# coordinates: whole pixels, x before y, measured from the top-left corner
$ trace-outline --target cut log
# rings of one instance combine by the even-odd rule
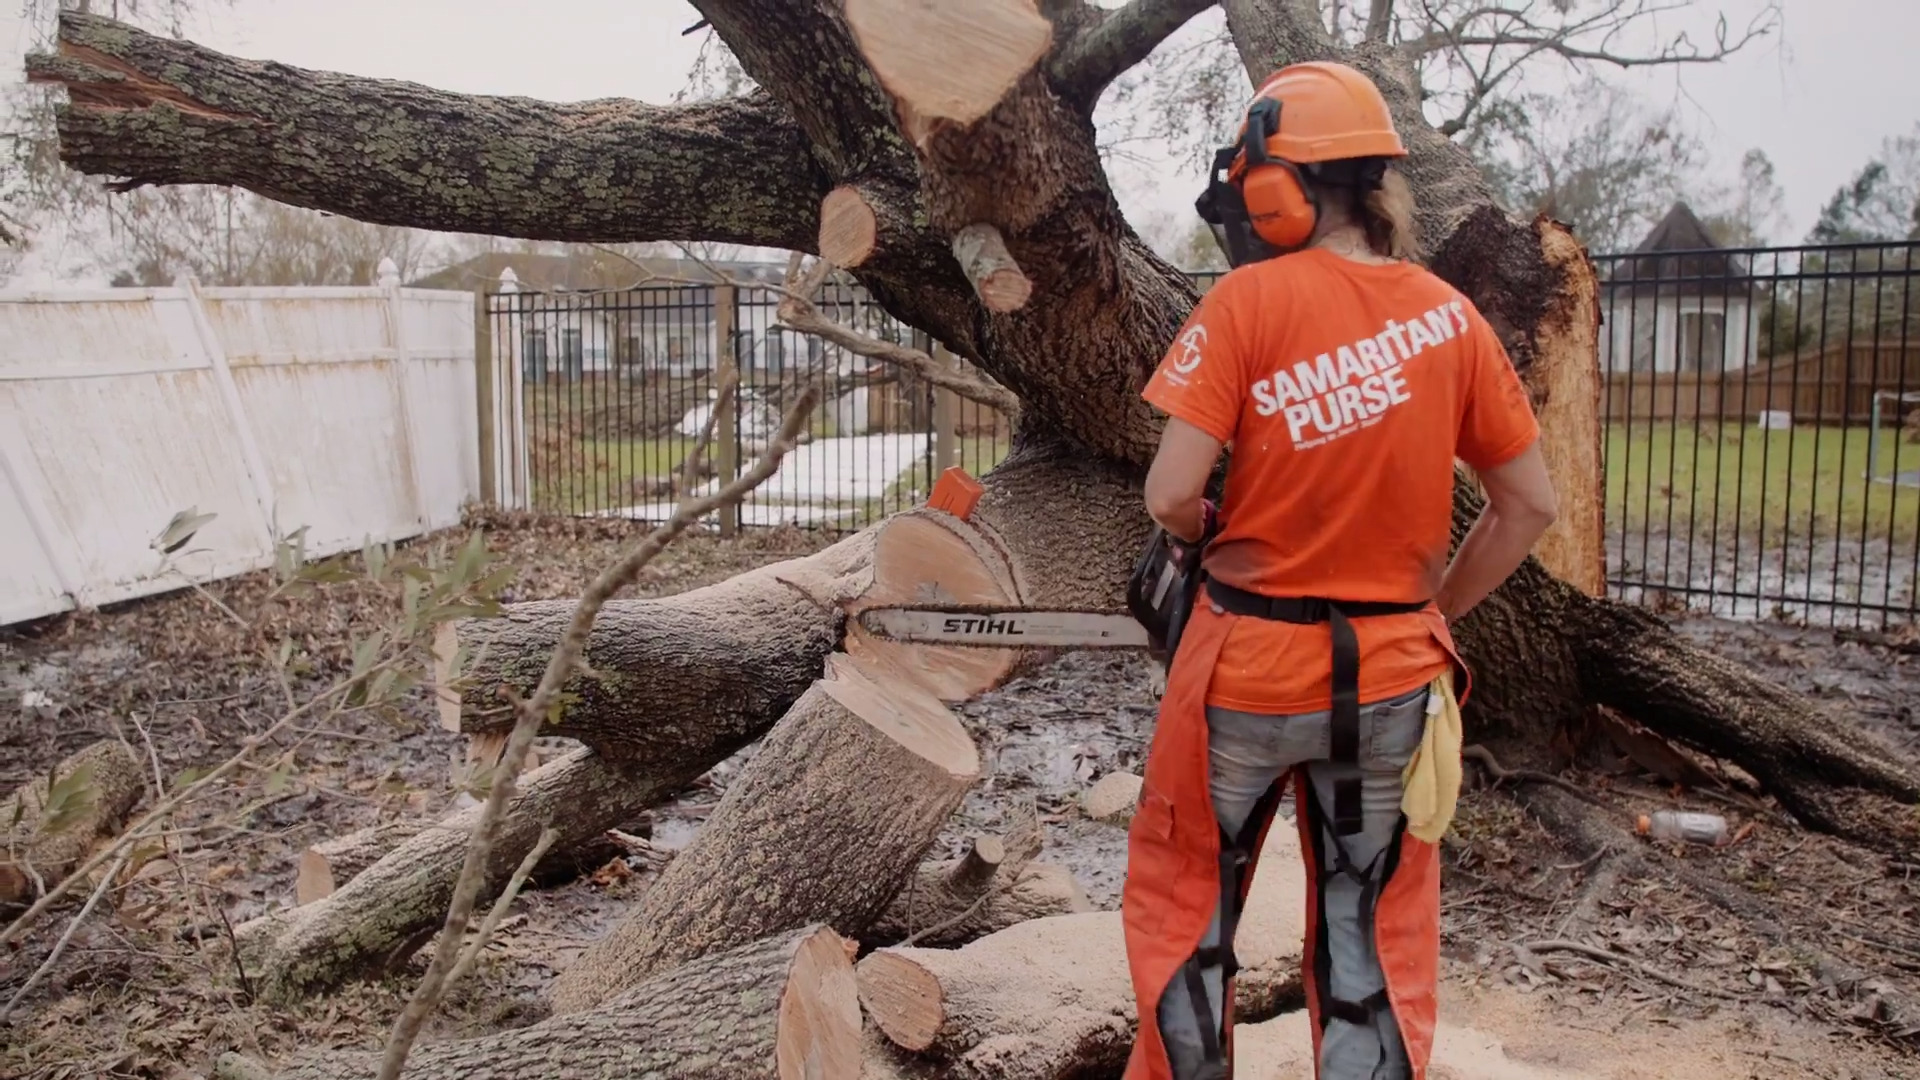
[[[1127,772],[1113,772],[1096,781],[1082,796],[1082,810],[1091,820],[1122,824],[1130,822],[1137,805],[1143,785],[1143,777]]]
[[[688,847],[679,853],[636,909],[553,982],[550,1001],[558,1012],[590,1009],[654,973],[754,938],[817,920],[854,935],[872,923],[893,900],[979,774],[980,761],[973,743],[951,712],[904,673],[835,653],[825,674],[771,731]]]
[[[924,863],[886,911],[859,935],[864,946],[906,942],[929,947],[953,947],[1030,919],[1092,910],[1092,905],[1068,867],[1007,858],[1004,844],[996,837],[980,837],[962,858]]]
[[[452,813],[433,827],[420,830],[327,897],[288,912],[276,913],[236,927],[243,959],[263,1000],[285,1003],[335,986],[348,979],[385,972],[410,957],[442,924],[480,807]],[[547,824],[559,830],[554,849],[578,849],[610,829],[634,820],[645,808],[683,788],[693,776],[634,773],[584,747],[522,776],[505,815],[489,861],[482,904],[496,895]]]
[[[594,675],[577,675],[562,686],[567,702],[557,722],[542,730],[545,735],[572,738],[630,761],[637,767],[692,769],[689,781],[766,731],[818,675],[841,630],[835,607],[867,587],[874,535],[864,531],[803,559],[761,567],[717,584],[658,599],[612,600],[598,614],[584,658]],[[530,695],[571,616],[574,600],[512,604],[501,618],[461,620],[447,625],[465,661],[440,692],[442,726],[472,734],[511,729],[514,714],[501,689]]]
[[[878,244],[879,224],[877,211],[854,185],[841,185],[828,193],[821,203],[818,249],[821,258],[834,266],[850,269],[862,265],[873,253]]]
[[[935,512],[915,511],[893,517],[881,526],[874,546],[872,585],[849,607],[852,614],[877,606],[929,604],[1017,605],[1017,589],[1001,547],[979,523]],[[1012,674],[1020,657],[1019,650],[913,645],[881,640],[850,620],[844,646],[847,654],[907,670],[941,701],[965,701],[1000,684]]]
[[[295,885],[296,905],[306,905],[332,895],[355,877],[422,832],[437,825],[433,821],[416,818],[381,822],[348,834],[310,846],[301,855]],[[529,875],[529,884],[550,888],[603,865],[612,858],[635,854],[617,835],[610,832],[587,837],[579,844],[564,848],[557,844],[545,853]]]
[[[1138,1020],[1128,971],[1120,913],[1092,912],[1032,920],[989,935],[959,949],[886,948],[873,952],[857,965],[862,1003],[881,1031],[897,1046],[953,1065],[952,1073],[982,1080],[1060,1080],[1076,1076],[1116,1074],[1124,1067]],[[1267,838],[1234,946],[1243,966],[1236,980],[1236,1024],[1267,1019],[1299,1001],[1305,884],[1296,828],[1278,817]]]
[[[0,847],[0,905],[30,901],[64,879],[103,837],[117,833],[145,791],[147,778],[141,758],[132,747],[115,739],[92,743],[61,761],[52,771],[20,787],[0,805],[0,829],[5,829],[5,845]]]
[[[1005,313],[1017,310],[1025,305],[1032,291],[1031,282],[1008,251],[1004,240],[998,229],[991,225],[975,223],[960,230],[953,239],[953,254],[982,302],[991,312]]]
[[[1052,44],[1052,24],[1027,0],[980,0],[964,4],[927,3],[916,0],[846,0],[844,14],[858,44],[881,83],[912,118],[911,126],[924,130],[941,119],[964,127],[990,112],[1021,77],[1046,55]]]
[[[529,1026],[481,1038],[425,1043],[412,1050],[403,1073],[406,1080],[465,1080],[482,1075],[531,1080],[573,1080],[580,1077],[670,1077],[681,1080],[855,1080],[861,1075],[861,1021],[848,943],[829,929],[816,924],[719,952],[641,982],[597,1010],[555,1017]],[[380,1056],[357,1051],[328,1053],[301,1061],[281,1074],[279,1080],[356,1080],[373,1075]]]

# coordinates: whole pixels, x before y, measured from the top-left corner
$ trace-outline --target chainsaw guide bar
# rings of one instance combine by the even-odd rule
[[[985,607],[918,608],[912,607],[873,607],[858,614],[861,627],[883,639],[907,643],[974,647],[1098,649],[1103,648],[1150,648],[1147,631],[1132,615],[1107,611],[1042,611]]]

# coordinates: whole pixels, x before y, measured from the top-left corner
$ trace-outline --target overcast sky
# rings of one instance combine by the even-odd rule
[[[537,3],[496,0],[234,0],[195,19],[187,36],[235,54],[357,74],[405,79],[453,90],[567,100],[620,96],[665,103],[683,83],[700,38],[680,33],[700,18],[683,0],[541,0]],[[1822,202],[1891,135],[1911,130],[1920,116],[1920,80],[1913,75],[1920,38],[1920,0],[1786,0],[1783,32],[1721,65],[1668,69],[1638,69],[1610,76],[1656,104],[1682,103],[1688,125],[1703,136],[1714,154],[1714,172],[1729,177],[1743,150],[1758,146],[1773,158],[1791,219],[1777,241],[1798,241],[1813,221]],[[1198,179],[1168,166],[1129,181],[1120,194],[1130,213],[1154,209],[1189,215]],[[1741,26],[1761,0],[1723,0],[1699,4],[1663,27],[1710,31],[1713,13],[1724,11]],[[17,56],[27,43],[17,18],[7,29]],[[1535,85],[1547,86],[1562,75],[1541,67]]]

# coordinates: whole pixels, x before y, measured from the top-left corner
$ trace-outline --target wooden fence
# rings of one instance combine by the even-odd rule
[[[1691,421],[1703,418],[1725,421],[1750,421],[1767,411],[1790,413],[1795,423],[1864,424],[1870,422],[1874,392],[1920,392],[1920,341],[1871,341],[1842,343],[1726,373],[1676,373],[1616,372],[1604,376],[1605,418],[1609,421]]]

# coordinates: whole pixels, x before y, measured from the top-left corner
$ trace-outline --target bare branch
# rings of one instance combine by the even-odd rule
[[[1013,421],[1020,414],[1020,400],[1008,390],[982,376],[975,377],[950,370],[923,351],[871,337],[826,317],[817,310],[812,301],[832,268],[830,264],[817,259],[802,273],[802,257],[796,253],[790,258],[783,299],[778,306],[779,324],[803,333],[812,334],[853,353],[907,369],[922,378],[955,394],[1000,411]]]
[[[0,1021],[5,1021],[13,1010],[52,968],[64,952],[74,934],[91,912],[132,854],[130,850],[121,852],[113,864],[101,878],[83,907],[70,923],[47,956],[4,1006],[0,1006]]]
[[[1537,17],[1538,4],[1500,3],[1474,5],[1455,15],[1446,10],[1451,5],[1420,0],[1425,31],[1402,41],[1398,48],[1415,61],[1437,56],[1466,73],[1469,82],[1452,117],[1439,127],[1448,136],[1463,130],[1486,99],[1521,67],[1540,56],[1558,56],[1576,69],[1595,63],[1622,68],[1719,63],[1777,28],[1780,15],[1778,3],[1767,3],[1738,34],[1732,32],[1723,14],[1717,19],[1711,44],[1697,44],[1687,32],[1678,33],[1649,51],[1625,49],[1618,43],[1632,28],[1689,6],[1681,0],[1603,0],[1594,8],[1581,4],[1554,5],[1551,10],[1562,16],[1557,22]]]
[[[1102,12],[1095,23],[1055,50],[1046,68],[1055,91],[1085,110],[1092,108],[1103,90],[1117,77],[1146,59],[1161,42],[1203,11],[1214,6],[1215,0],[1133,0],[1123,8]]]
[[[474,939],[470,942],[446,980],[445,988],[449,990],[463,978],[483,951],[540,859],[558,837],[558,832],[550,826],[542,830],[536,842],[516,868],[511,877],[485,918]]]
[[[376,1080],[396,1080],[422,1026],[446,994],[451,971],[457,963],[461,941],[486,875],[485,868],[506,807],[527,757],[527,751],[551,711],[558,709],[561,686],[582,667],[587,641],[600,609],[621,589],[627,586],[666,546],[696,522],[721,507],[737,503],[774,474],[785,455],[796,445],[802,430],[817,401],[817,395],[809,390],[789,413],[761,459],[753,467],[709,496],[681,501],[667,522],[655,529],[638,547],[601,573],[582,595],[533,695],[521,703],[500,764],[493,770],[487,800],[476,823],[429,969],[394,1026]]]
[[[1380,42],[1387,41],[1391,30],[1393,12],[1393,0],[1372,0],[1365,32],[1365,40]]]

